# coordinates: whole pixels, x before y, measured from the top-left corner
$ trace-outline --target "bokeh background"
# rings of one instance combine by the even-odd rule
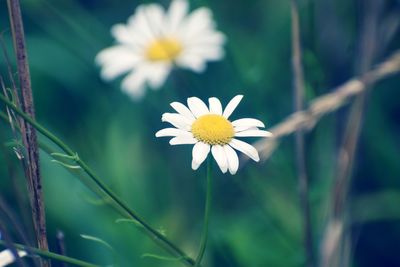
[[[219,29],[227,35],[226,56],[221,62],[209,63],[205,72],[198,74],[183,70],[175,70],[160,91],[148,90],[144,99],[135,102],[120,91],[119,80],[107,84],[99,78],[99,69],[94,63],[94,57],[100,50],[113,44],[109,28],[116,23],[124,23],[138,5],[151,1],[95,0],[22,0],[22,5],[37,116],[37,120],[66,142],[95,170],[97,174],[135,210],[192,256],[196,254],[202,228],[205,187],[205,166],[195,172],[190,169],[191,146],[171,147],[166,139],[156,139],[154,133],[165,126],[161,121],[161,113],[171,111],[169,103],[175,101],[185,102],[187,98],[194,95],[204,99],[213,96],[220,98],[224,106],[235,94],[245,94],[233,118],[249,117],[260,118],[269,128],[293,112],[291,57],[290,1],[286,0],[217,1],[205,0],[190,0],[191,9],[206,5],[212,10]],[[305,259],[302,240],[302,219],[297,187],[293,137],[287,137],[268,160],[258,163],[247,161],[235,176],[221,174],[215,165],[213,202],[209,241],[204,266],[258,267],[273,266],[304,266]],[[396,76],[376,84],[369,94],[350,187],[350,197],[346,207],[350,219],[344,230],[351,235],[348,266],[370,267],[374,266],[391,267],[400,266],[400,106],[400,77]],[[326,93],[360,72],[365,42],[362,36],[371,21],[378,25],[377,34],[367,41],[377,49],[372,61],[376,64],[399,48],[400,1],[392,0],[299,0],[306,86],[306,102]],[[41,159],[49,241],[52,250],[56,250],[56,236],[58,229],[64,233],[67,255],[102,265],[117,263],[121,266],[179,266],[178,262],[142,257],[145,253],[166,255],[133,224],[115,222],[121,217],[96,196],[75,176],[54,162],[43,151]],[[317,259],[330,212],[330,203],[339,146],[347,116],[348,107],[325,117],[306,137],[306,158],[309,177],[314,249]],[[1,222],[17,242],[24,242],[17,229],[21,229],[26,239],[32,239],[29,204],[26,195],[25,179],[19,162],[8,143],[14,139],[8,124],[0,121],[0,189],[1,201],[15,217],[17,224],[0,210]],[[0,27],[10,58],[14,59],[6,1],[0,1]],[[111,245],[114,251],[99,243],[82,238],[81,234],[98,237]],[[1,56],[0,73],[8,81],[5,61]],[[47,145],[53,146],[41,135],[40,140]],[[168,7],[170,1],[157,1]]]

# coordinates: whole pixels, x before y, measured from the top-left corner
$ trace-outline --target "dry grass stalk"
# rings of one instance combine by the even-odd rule
[[[26,151],[25,159],[25,172],[28,179],[28,188],[30,195],[30,201],[32,210],[33,222],[39,249],[48,250],[48,244],[46,234],[46,227],[45,212],[42,192],[41,177],[39,163],[39,154],[36,131],[30,124],[23,122],[21,125],[22,139]],[[17,64],[19,83],[21,94],[21,102],[22,110],[34,119],[35,115],[30,76],[25,40],[19,0],[9,0],[7,1],[16,57],[17,57]],[[43,261],[43,266],[50,266],[49,262]]]
[[[355,96],[363,92],[370,84],[375,83],[392,75],[400,72],[400,51],[397,51],[388,58],[388,59],[371,70],[358,77],[354,77],[342,85],[336,88],[330,93],[321,96],[317,98],[310,103],[308,108],[302,111],[294,112],[281,122],[267,130],[273,133],[274,137],[256,142],[254,145],[258,150],[263,159],[267,159],[274,151],[278,145],[281,138],[290,135],[299,130],[311,130],[320,119],[325,115],[333,112],[346,104]]]
[[[303,129],[299,129],[295,134],[295,151],[296,165],[298,180],[298,188],[303,220],[303,237],[304,249],[306,256],[306,266],[310,267],[314,266],[311,218],[309,200],[309,181],[306,168],[305,151],[305,145]],[[300,31],[299,4],[297,0],[291,0],[291,10],[292,48],[292,64],[293,80],[294,110],[295,112],[303,110],[304,106],[304,93],[305,89],[304,76],[302,64],[301,35]]]

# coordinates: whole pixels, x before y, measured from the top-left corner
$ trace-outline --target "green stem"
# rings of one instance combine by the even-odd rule
[[[98,265],[93,264],[80,260],[66,256],[47,251],[42,250],[37,248],[27,246],[20,244],[13,244],[17,249],[26,251],[27,252],[31,254],[35,254],[45,258],[53,259],[59,261],[64,262],[78,266],[87,267],[98,267]],[[6,242],[1,240],[0,241],[0,245],[6,247]]]
[[[67,154],[72,157],[75,157],[75,161],[88,175],[97,186],[102,191],[109,197],[110,197],[115,204],[127,213],[129,218],[136,220],[147,231],[145,231],[155,242],[163,247],[167,251],[173,255],[181,258],[183,263],[189,266],[193,266],[195,262],[193,259],[188,256],[178,247],[163,235],[152,227],[141,217],[134,211],[128,207],[129,206],[110,189],[106,186],[88,165],[78,157],[76,157],[76,153],[57,137],[42,126],[25,113],[19,109],[3,95],[0,93],[0,100],[13,110],[25,120],[28,122],[42,134],[48,138]]]
[[[211,206],[212,196],[212,189],[211,164],[212,166],[211,158],[212,157],[208,156],[207,163],[207,184],[206,195],[205,212],[204,219],[203,232],[201,238],[200,247],[198,255],[196,259],[195,266],[196,267],[200,266],[202,258],[203,258],[205,252],[208,236],[209,219]]]

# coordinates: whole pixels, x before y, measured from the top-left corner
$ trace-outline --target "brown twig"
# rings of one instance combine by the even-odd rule
[[[298,177],[298,186],[302,212],[303,212],[303,233],[304,237],[303,239],[306,256],[306,266],[310,267],[314,266],[313,248],[310,212],[308,193],[309,189],[309,183],[306,168],[305,154],[304,137],[303,129],[298,129],[295,134],[295,146],[296,166]],[[291,0],[291,15],[292,23],[291,21],[292,37],[292,70],[294,79],[293,79],[294,109],[295,112],[303,110],[304,106],[304,92],[305,88],[304,81],[304,77],[302,65],[301,43],[298,1],[296,0]]]
[[[358,77],[355,77],[338,87],[332,90],[332,92],[321,96],[315,99],[309,104],[308,108],[302,111],[294,112],[284,120],[268,130],[273,133],[274,137],[256,142],[254,145],[259,151],[262,158],[267,159],[273,152],[278,145],[280,139],[295,132],[300,129],[307,130],[311,130],[320,119],[322,117],[327,114],[332,113],[350,101],[355,96],[363,92],[369,84],[377,82],[389,76],[400,72],[400,51],[397,51],[388,58],[388,59],[371,70]]]
[[[48,244],[46,234],[46,225],[44,204],[43,200],[40,170],[39,163],[39,154],[36,131],[30,124],[24,122],[21,126],[23,143],[26,149],[26,172],[28,180],[28,188],[30,195],[30,199],[34,226],[39,249],[48,250]],[[15,52],[17,60],[17,65],[21,95],[22,99],[21,103],[23,111],[33,118],[35,117],[32,91],[26,46],[22,19],[19,0],[7,0],[10,21],[12,32]],[[43,266],[50,266],[49,262],[43,260]]]

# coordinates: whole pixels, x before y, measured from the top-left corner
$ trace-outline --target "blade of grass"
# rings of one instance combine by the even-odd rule
[[[65,262],[76,266],[87,267],[98,267],[100,266],[80,260],[62,255],[48,251],[47,251],[32,247],[23,245],[21,244],[13,243],[12,245],[16,248],[20,250],[23,250],[31,254],[39,255],[40,256],[44,258],[57,260],[58,261]],[[0,245],[6,247],[7,247],[7,243],[1,240],[0,241]]]

